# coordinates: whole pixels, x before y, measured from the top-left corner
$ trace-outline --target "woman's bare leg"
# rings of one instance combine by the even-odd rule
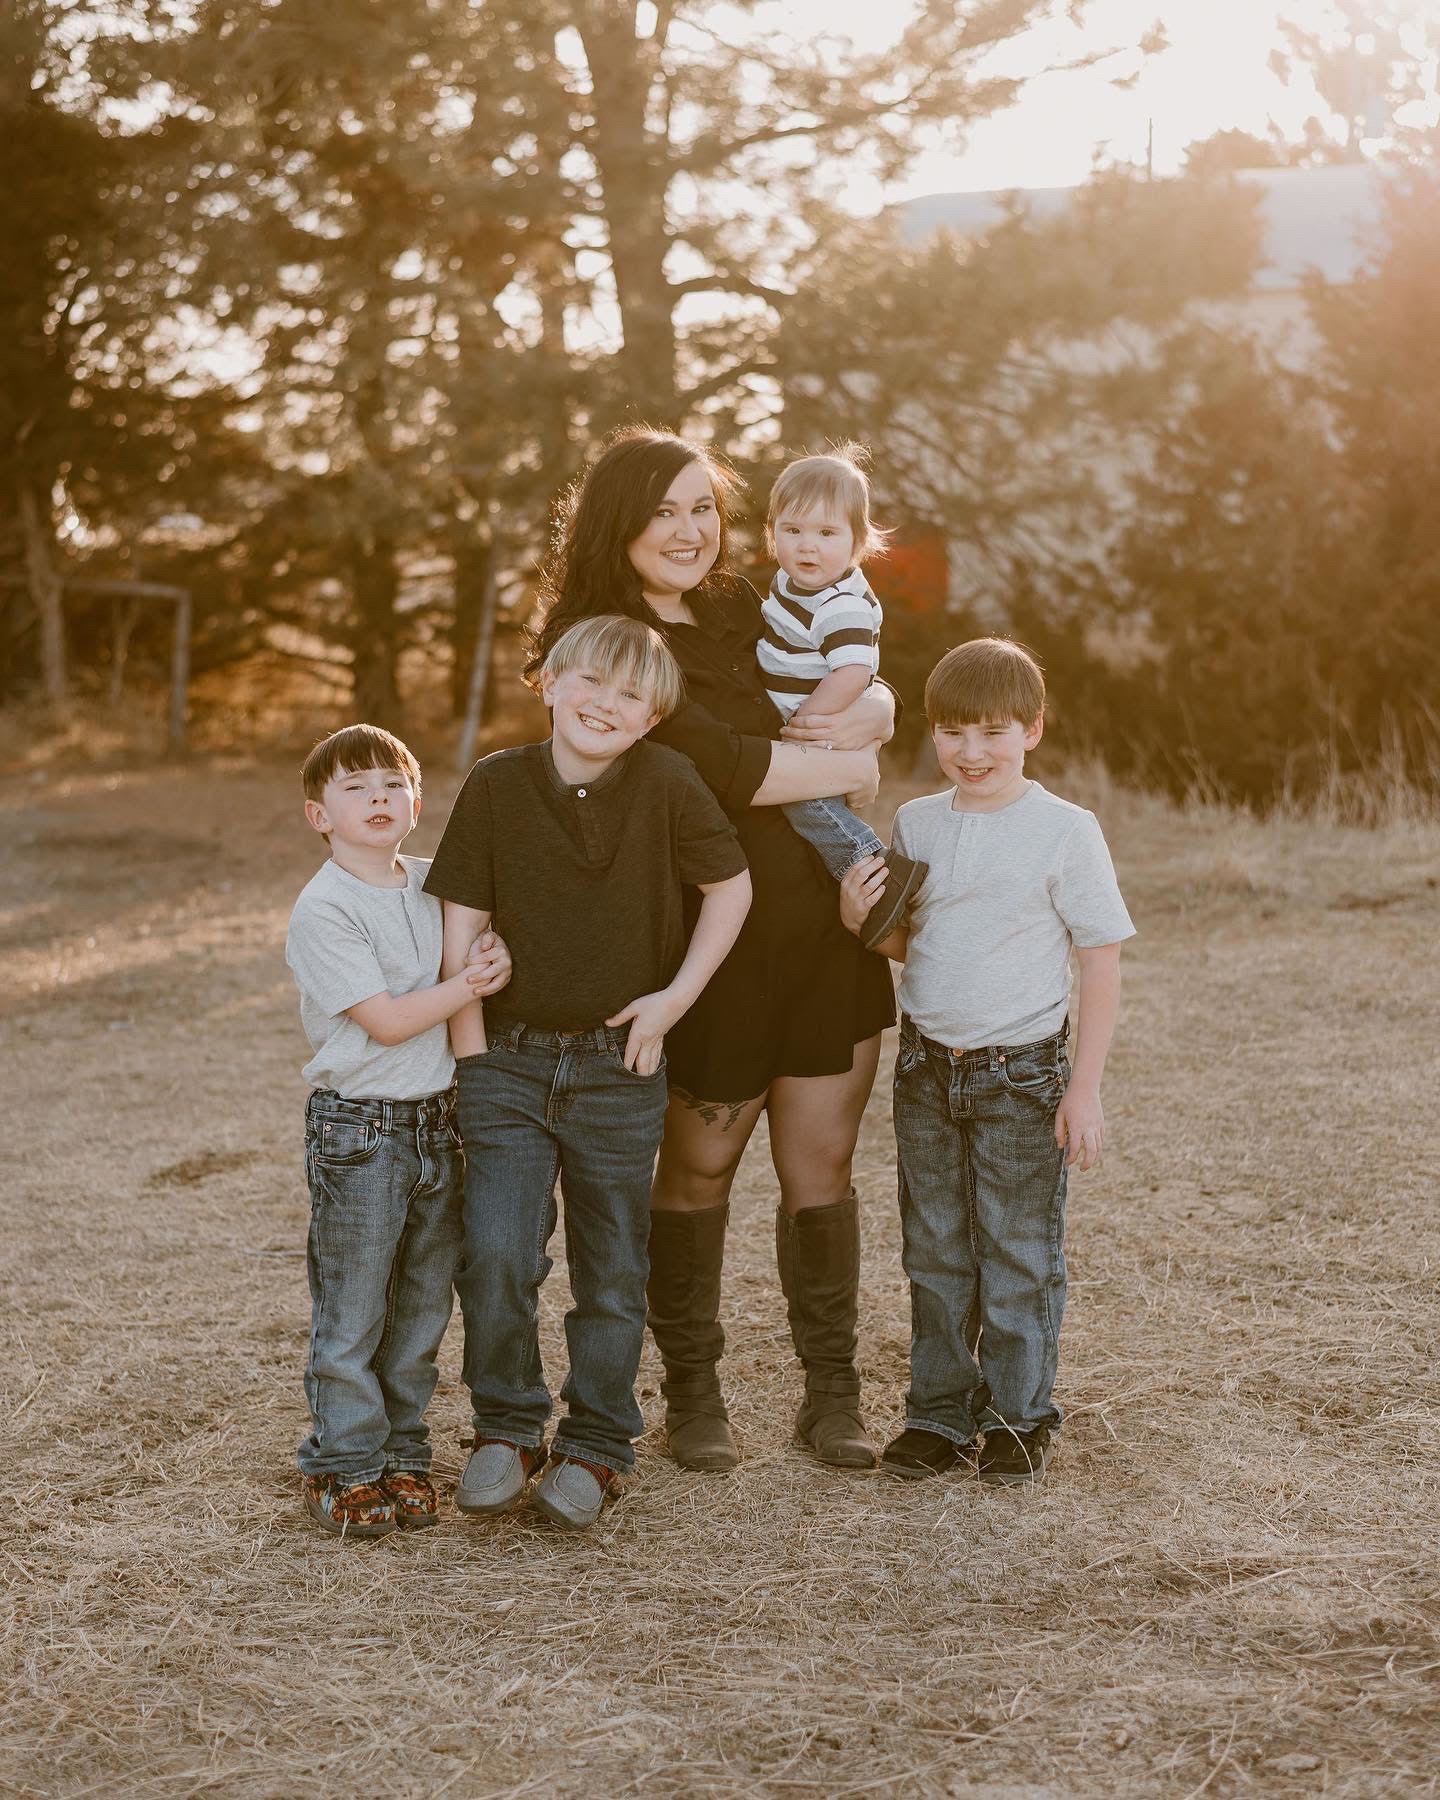
[[[808,1208],[832,1205],[844,1200],[850,1191],[853,1156],[865,1107],[874,1083],[881,1041],[878,1036],[856,1044],[851,1070],[841,1075],[818,1077],[780,1077],[772,1084],[767,1103],[772,1157],[779,1182],[782,1209],[791,1216]]]
[[[766,1095],[744,1102],[712,1102],[690,1096],[682,1090],[672,1089],[652,1195],[652,1211],[698,1211],[725,1204],[745,1149],[766,1103]]]

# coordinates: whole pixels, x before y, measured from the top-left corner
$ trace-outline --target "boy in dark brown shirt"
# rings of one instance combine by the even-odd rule
[[[643,1426],[633,1393],[644,1328],[650,1183],[667,1104],[663,1036],[695,1000],[733,943],[750,903],[749,875],[733,829],[688,760],[643,736],[682,701],[684,681],[658,632],[621,616],[587,619],[557,639],[540,677],[553,720],[551,741],[496,753],[476,764],[456,802],[425,886],[445,901],[445,972],[494,919],[514,957],[512,985],[497,1008],[468,1007],[451,1021],[466,1164],[464,1265],[457,1284],[466,1326],[465,1378],[472,1391],[475,1443],[456,1497],[462,1511],[497,1514],[519,1503],[546,1458],[544,1432],[551,1405],[538,1354],[538,1291],[552,1264],[544,1251],[556,1222],[554,1182],[562,1180],[573,1307],[565,1320],[571,1368],[560,1397],[568,1408],[534,1499],[559,1524],[592,1525],[616,1474],[633,1468],[633,1440]],[[703,897],[687,942],[681,886],[696,886]]]

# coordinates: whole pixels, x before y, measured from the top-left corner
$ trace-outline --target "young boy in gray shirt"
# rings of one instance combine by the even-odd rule
[[[1118,1007],[1120,944],[1134,933],[1097,820],[1024,776],[1024,759],[1043,733],[1045,686],[1038,663],[1017,644],[990,637],[965,644],[944,656],[926,682],[926,712],[940,764],[952,788],[902,805],[893,828],[895,848],[929,867],[907,923],[876,946],[904,966],[899,991],[903,1019],[893,1087],[904,1261],[912,1296],[911,1380],[905,1430],[886,1448],[881,1465],[901,1477],[937,1476],[976,1454],[981,1480],[1010,1486],[1040,1480],[1061,1414],[1052,1397],[1066,1284],[1063,1242],[1067,1169],[1095,1164],[1104,1142],[1100,1084]],[[886,877],[882,859],[871,857],[842,883],[842,918],[859,935]],[[1072,949],[1078,966],[1079,1017],[1073,1072],[1066,1054]]]
[[[462,1006],[505,985],[509,955],[496,938],[477,944],[475,959],[449,981],[439,981],[443,942],[442,905],[422,888],[430,863],[398,854],[421,813],[420,770],[410,750],[386,730],[358,724],[328,736],[312,750],[303,768],[306,820],[328,840],[330,856],[299,896],[290,920],[286,955],[300,991],[301,1017],[314,1054],[303,1072],[312,1085],[306,1108],[306,1172],[313,1204],[307,1250],[313,1318],[305,1383],[313,1427],[297,1450],[306,1510],[324,1529],[357,1538],[432,1525],[437,1512],[424,1414],[436,1381],[435,1357],[450,1315],[461,1233],[462,1159],[453,1119],[453,1063],[446,1023]]]

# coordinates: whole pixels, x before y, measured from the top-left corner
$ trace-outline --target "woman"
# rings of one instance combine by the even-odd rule
[[[893,695],[874,687],[842,715],[781,734],[782,720],[764,690],[753,654],[761,626],[758,594],[726,570],[726,510],[736,479],[702,449],[671,435],[637,427],[621,432],[562,503],[561,534],[546,578],[545,613],[526,675],[534,674],[556,636],[582,616],[614,612],[642,619],[663,631],[687,678],[688,703],[650,735],[689,756],[733,818],[750,862],[755,901],[737,944],[700,999],[667,1038],[670,1100],[652,1201],[649,1323],[664,1360],[667,1437],[672,1456],[687,1469],[730,1469],[739,1461],[716,1373],[724,1342],[718,1311],[729,1192],[746,1143],[764,1111],[781,1199],[776,1219],[777,1255],[795,1346],[807,1374],[798,1434],[822,1460],[841,1467],[872,1467],[875,1457],[860,1415],[854,1356],[860,1237],[850,1163],[878,1061],[880,1033],[895,1017],[889,966],[841,927],[835,883],[778,811],[781,803],[875,790],[877,745],[893,728]]]

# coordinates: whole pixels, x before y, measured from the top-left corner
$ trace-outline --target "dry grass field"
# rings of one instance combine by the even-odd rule
[[[306,1327],[299,1023],[281,951],[285,914],[316,858],[288,764],[216,759],[185,768],[10,769],[2,795],[0,1059],[9,1125],[0,1141],[6,1605],[0,1624],[0,1790],[27,1796],[963,1795],[1429,1794],[1440,1789],[1440,1383],[1437,1377],[1440,829],[1259,824],[1095,791],[1142,935],[1127,953],[1126,1004],[1108,1092],[1112,1146],[1103,1169],[1071,1187],[1072,1296],[1061,1373],[1068,1421],[1050,1481],[1033,1494],[825,1472],[792,1448],[789,1421],[798,1386],[771,1257],[771,1177],[757,1145],[737,1197],[727,1302],[728,1380],[747,1460],[733,1479],[681,1474],[646,1440],[638,1482],[586,1540],[517,1519],[485,1525],[448,1512],[437,1532],[364,1546],[327,1540],[300,1515],[293,1464]],[[887,1433],[900,1418],[908,1340],[883,1076],[859,1164],[867,1253],[862,1348],[873,1427]],[[457,1331],[448,1342],[433,1417],[444,1478],[463,1458]],[[438,782],[417,848],[432,847],[450,795]],[[563,1284],[557,1270],[546,1326],[554,1370]],[[654,1358],[643,1369],[647,1417],[657,1418]]]

